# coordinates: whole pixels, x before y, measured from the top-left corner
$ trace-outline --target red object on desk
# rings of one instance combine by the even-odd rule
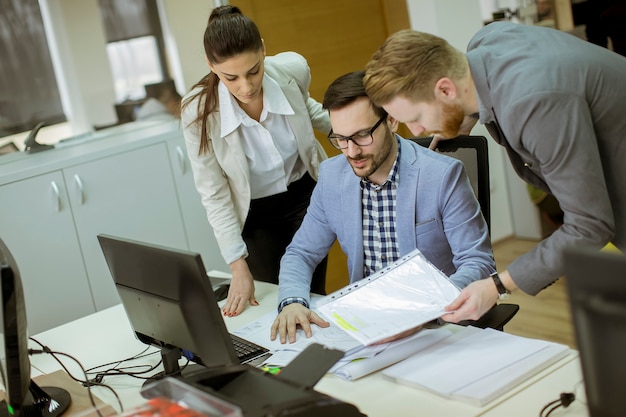
[[[128,411],[123,414],[124,417],[152,417],[156,416],[161,417],[208,417],[204,414],[199,412],[185,407],[171,400],[160,397],[150,399],[146,404],[145,404]]]

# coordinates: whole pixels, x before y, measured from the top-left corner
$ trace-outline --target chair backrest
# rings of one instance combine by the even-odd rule
[[[439,141],[436,148],[437,151],[459,160],[463,163],[473,189],[479,203],[490,234],[491,232],[490,203],[490,190],[489,167],[487,139],[483,136],[460,136],[454,139]],[[519,309],[519,304],[500,303],[496,305],[479,319],[474,321],[468,320],[459,324],[483,328],[492,328],[503,331],[503,326],[513,318]],[[429,147],[432,137],[409,139],[425,147]]]
[[[436,151],[437,151],[459,160],[463,163],[473,189],[481,207],[481,211],[484,217],[490,233],[491,231],[490,204],[490,190],[489,167],[488,150],[487,139],[483,136],[460,136],[454,139],[438,141]],[[422,138],[409,138],[424,147],[428,147],[432,139],[431,137],[424,137]]]

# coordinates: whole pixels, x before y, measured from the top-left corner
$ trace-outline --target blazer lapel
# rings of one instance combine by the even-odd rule
[[[297,138],[300,132],[306,132],[308,127],[310,124],[310,119],[308,115],[308,111],[302,99],[302,96],[295,81],[291,79],[288,84],[279,84],[289,103],[294,112],[294,115],[287,115],[287,120]]]
[[[340,193],[340,209],[338,213],[342,219],[345,236],[345,241],[350,243],[349,248],[346,248],[348,252],[348,259],[352,261],[352,265],[348,265],[351,273],[350,283],[363,278],[363,244],[362,221],[362,208],[361,197],[360,178],[356,176],[348,162],[346,160],[346,165],[342,174],[342,181]]]
[[[401,157],[399,169],[399,186],[397,192],[396,211],[397,233],[400,255],[403,256],[415,249],[417,245],[415,231],[417,195],[418,189],[419,167],[415,150],[410,146],[403,145],[403,140],[400,140],[401,152]]]
[[[212,140],[212,146],[218,160],[222,166],[223,170],[228,172],[229,178],[239,184],[235,188],[241,190],[248,190],[249,195],[249,170],[245,153],[241,143],[242,139],[238,129],[223,137],[220,136],[221,132],[219,131],[220,123],[210,123],[210,137],[217,138]],[[219,112],[215,112],[215,117],[219,118]]]

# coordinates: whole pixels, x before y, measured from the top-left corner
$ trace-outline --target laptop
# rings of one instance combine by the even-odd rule
[[[623,395],[626,382],[626,256],[582,247],[567,248],[564,252],[565,274],[578,350],[579,349],[588,407],[591,417],[615,417],[624,415]]]
[[[180,350],[184,356],[208,368],[228,365],[249,364],[260,364],[269,354],[269,350],[228,332],[213,289],[213,285],[198,253],[161,246],[100,233],[97,237],[131,325],[137,337],[141,341],[161,348],[165,365],[168,352]],[[177,362],[179,356],[170,359]]]

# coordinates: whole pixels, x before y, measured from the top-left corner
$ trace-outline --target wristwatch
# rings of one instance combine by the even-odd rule
[[[497,272],[490,276],[493,280],[499,294],[499,299],[501,300],[506,298],[510,293],[505,287],[502,282]]]

